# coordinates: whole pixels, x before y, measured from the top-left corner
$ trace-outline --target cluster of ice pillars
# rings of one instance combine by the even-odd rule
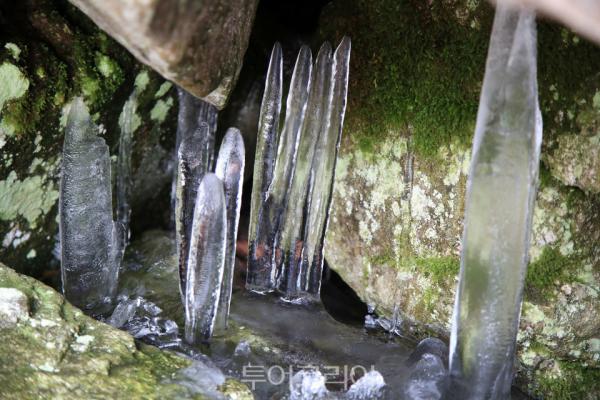
[[[279,44],[275,45],[272,52],[260,114],[251,203],[247,289],[262,293],[278,291],[288,300],[308,300],[318,297],[323,263],[323,245],[332,191],[335,166],[342,130],[346,104],[351,43],[346,36],[333,54],[329,43],[322,44],[313,67],[311,50],[305,46],[301,47],[294,69],[287,98],[285,119],[280,133],[280,117],[282,97],[282,52]]]
[[[449,386],[446,397],[452,399],[509,399],[513,373],[513,366],[524,280],[528,260],[529,240],[538,173],[542,130],[541,114],[538,106],[536,40],[535,16],[527,10],[514,10],[498,4],[491,37],[474,138],[472,162],[467,187],[465,222],[462,244],[461,267],[451,333]]]
[[[193,97],[179,88],[179,109],[177,139],[177,168],[175,182],[175,218],[181,293],[185,312],[185,339],[188,343],[195,344],[209,339],[215,327],[220,330],[226,329],[232,291],[236,241],[241,201],[245,153],[243,140],[240,132],[235,128],[230,128],[223,139],[217,160],[215,173],[211,173],[213,166],[217,113],[216,108]]]

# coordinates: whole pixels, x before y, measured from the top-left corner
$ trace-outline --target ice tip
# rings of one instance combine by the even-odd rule
[[[325,41],[321,46],[318,53],[317,58],[324,57],[322,56],[330,55],[332,52],[332,47],[329,41]]]
[[[241,133],[239,129],[235,127],[229,127],[223,139],[223,143],[231,143],[237,147],[243,146],[244,144],[243,138]]]
[[[336,50],[336,53],[341,52],[345,53],[349,53],[351,49],[351,40],[349,36],[344,36],[338,46]]]
[[[271,54],[270,63],[281,62],[281,61],[283,57],[281,44],[279,42],[275,42]]]

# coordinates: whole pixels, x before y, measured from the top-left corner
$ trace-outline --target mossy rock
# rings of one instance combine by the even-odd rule
[[[170,173],[168,166],[174,145],[176,110],[176,98],[172,85],[137,63],[129,53],[104,33],[67,1],[29,0],[24,2],[1,3],[0,12],[6,31],[0,46],[0,150],[0,258],[19,271],[40,277],[49,282],[56,283],[58,263],[52,253],[56,245],[59,178],[63,137],[67,106],[75,95],[83,97],[110,148],[114,159],[118,151],[119,117],[132,92],[137,91],[135,106],[138,125],[134,134],[133,163],[134,184],[133,191],[134,213],[151,214],[154,218],[135,218],[136,221],[156,221],[167,220]]]
[[[348,107],[336,173],[333,201],[325,248],[326,261],[356,292],[382,316],[392,316],[396,309],[414,334],[448,337],[458,272],[464,201],[474,128],[493,14],[492,6],[485,1],[437,0],[428,3],[412,2],[351,0],[331,2],[322,13],[318,40],[336,41],[345,34],[352,37],[352,50]],[[591,383],[600,369],[599,337],[600,327],[600,230],[598,184],[600,107],[600,49],[567,30],[542,20],[539,24],[539,87],[544,126],[540,188],[534,212],[530,254],[531,258],[518,341],[518,383],[522,389],[540,398],[577,398],[585,381],[589,399],[599,390]]]
[[[186,389],[174,384],[165,383],[175,372],[190,365],[192,361],[149,346],[136,344],[130,335],[88,317],[65,301],[63,297],[52,289],[33,279],[19,274],[0,263],[0,290],[15,289],[27,299],[27,307],[18,314],[17,322],[0,330],[0,334],[3,344],[0,354],[0,395],[4,399],[53,398],[75,399],[86,398],[191,398]]]

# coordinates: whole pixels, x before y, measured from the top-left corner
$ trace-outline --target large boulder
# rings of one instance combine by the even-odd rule
[[[465,189],[470,159],[470,151],[493,11],[489,4],[470,1],[399,2],[391,0],[366,1],[334,1],[321,16],[320,37],[334,41],[348,33],[353,41],[348,108],[335,179],[334,196],[325,249],[326,260],[356,292],[382,316],[400,315],[405,327],[418,336],[435,335],[448,338],[458,271]],[[600,50],[566,29],[541,21],[539,25],[539,83],[545,128],[541,172],[541,182],[534,215],[529,267],[518,342],[518,382],[530,394],[555,398],[586,398],[599,389],[600,375],[600,200],[598,196],[600,152],[600,82],[598,78]]]
[[[70,0],[104,30],[129,50],[137,59],[153,68],[167,79],[175,82],[193,94],[221,108],[225,105],[226,101],[236,82],[247,46],[258,0],[143,0]]]

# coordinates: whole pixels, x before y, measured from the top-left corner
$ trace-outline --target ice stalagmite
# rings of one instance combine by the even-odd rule
[[[462,243],[461,268],[452,324],[450,356],[450,385],[446,398],[475,399],[504,399],[509,398],[524,279],[528,260],[529,238],[538,171],[542,128],[538,103],[536,61],[536,35],[534,15],[530,11],[509,9],[500,4],[497,8],[490,44],[481,96],[473,147],[473,155],[467,190],[464,233]]]
[[[218,178],[223,182],[227,217],[227,233],[223,279],[217,314],[216,327],[219,331],[227,328],[227,324],[233,285],[233,278],[235,263],[237,234],[240,212],[242,189],[244,174],[245,151],[243,139],[239,130],[235,128],[230,128],[223,139],[217,160],[215,172]]]
[[[181,290],[182,296],[185,291],[186,264],[192,217],[194,210],[194,205],[199,184],[203,176],[212,169],[214,159],[215,137],[217,125],[217,108],[201,100],[197,99],[182,89],[178,87],[179,109],[176,139],[177,165],[172,192],[173,196],[172,202],[174,207],[177,248],[178,248]]]
[[[282,51],[280,46],[277,42],[272,51],[260,113],[257,137],[256,154],[253,173],[253,184],[251,200],[251,211],[249,229],[249,252],[247,278],[246,285],[248,289],[261,292],[273,291],[275,279],[275,271],[272,267],[270,252],[270,245],[268,241],[270,226],[266,224],[266,216],[263,216],[268,189],[272,181],[278,141],[278,134],[282,96]]]
[[[281,65],[281,50],[277,44],[274,49],[269,70],[259,129],[259,139],[256,157],[249,240],[250,244],[247,285],[249,289],[261,292],[276,290],[283,294],[285,299],[294,300],[307,296],[318,297],[321,277],[323,241],[331,195],[335,165],[345,110],[350,52],[350,39],[345,37],[332,58],[330,45],[326,43],[321,47],[313,72],[311,52],[306,46],[301,49],[296,62],[286,106],[286,116],[281,135],[277,143],[277,124],[265,125],[262,115],[279,115],[281,76],[279,71],[274,72],[276,65]],[[276,160],[274,156],[275,142],[278,148]],[[277,81],[277,90],[272,89]]]
[[[64,141],[59,204],[61,252],[61,270],[63,290],[68,300],[81,308],[91,308],[112,298],[116,289],[120,260],[119,238],[122,232],[115,226],[112,217],[112,199],[109,149],[104,140],[98,136],[98,129],[91,120],[88,110],[81,98],[76,98],[71,105],[68,117]]]
[[[302,290],[311,295],[318,296],[320,290],[323,262],[323,248],[331,201],[337,156],[342,133],[347,98],[351,42],[349,37],[344,37],[336,50],[333,58],[332,77],[330,84],[332,88],[327,101],[327,111],[324,117],[321,134],[317,143],[311,169],[311,179],[308,196],[307,225],[304,243],[303,260],[305,267],[300,285]]]
[[[207,173],[199,185],[192,225],[189,253],[187,264],[185,299],[184,303],[185,315],[185,340],[191,344],[196,344],[209,339],[212,333],[218,306],[223,276],[227,231],[226,208],[223,184],[215,174]]]
[[[122,230],[123,234],[121,238],[120,249],[124,251],[129,239],[129,229],[131,213],[131,191],[132,183],[131,162],[133,139],[133,135],[139,123],[136,113],[137,101],[137,87],[125,103],[119,118],[120,135],[119,140],[119,151],[117,160],[116,183],[116,219]]]
[[[320,137],[324,116],[327,112],[328,101],[330,97],[331,81],[332,51],[330,44],[326,42],[319,51],[311,84],[307,108],[298,148],[298,155],[285,210],[279,241],[279,246],[282,250],[283,259],[281,263],[282,278],[279,283],[278,289],[291,298],[296,296],[299,285],[299,278],[307,273],[301,262],[303,242],[305,234],[304,218],[308,204],[307,195],[309,188],[311,168],[316,145]]]

